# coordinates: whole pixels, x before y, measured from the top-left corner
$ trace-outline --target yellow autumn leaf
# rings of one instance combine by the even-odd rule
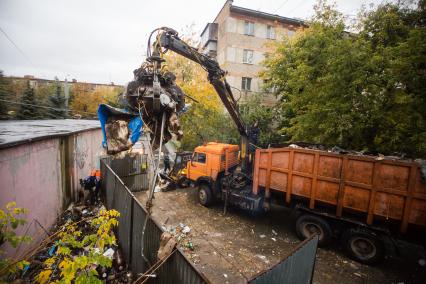
[[[47,283],[49,279],[51,274],[52,274],[52,270],[48,269],[50,270],[44,270],[39,273],[36,277],[36,281],[41,284]]]
[[[54,258],[56,257],[52,257],[47,259],[44,261],[44,264],[49,268],[54,264],[56,259]]]

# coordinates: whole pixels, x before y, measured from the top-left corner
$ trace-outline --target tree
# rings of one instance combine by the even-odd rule
[[[281,98],[279,106],[286,117],[281,129],[290,141],[303,140],[309,142],[337,145],[352,149],[386,153],[399,152],[422,157],[426,156],[426,100],[425,96],[426,34],[424,23],[424,1],[420,2],[418,8],[414,9],[402,4],[386,4],[363,14],[358,23],[360,34],[351,34],[345,31],[344,17],[324,1],[320,1],[316,7],[316,14],[307,29],[292,40],[286,39],[278,44],[277,51],[265,61],[266,71],[263,75],[270,87],[275,86]]]
[[[9,89],[9,85],[6,79],[5,77],[4,79],[3,71],[0,70],[0,119],[7,119],[8,117],[8,105],[6,101],[8,101],[10,96],[9,94],[10,90]]]
[[[56,77],[55,84],[55,93],[51,95],[48,98],[50,110],[49,108],[47,112],[47,117],[54,119],[59,119],[68,117],[67,116],[67,112],[65,109],[65,98],[66,97],[62,96],[62,92],[60,84],[57,78]]]
[[[258,147],[268,147],[269,144],[274,143],[278,143],[282,141],[282,133],[278,130],[280,126],[280,121],[282,121],[282,117],[280,109],[274,106],[269,106],[264,104],[262,99],[262,95],[257,93],[250,96],[246,99],[243,105],[241,105],[241,111],[243,119],[248,127],[253,127],[256,123],[259,130],[259,136]]]
[[[198,64],[183,57],[177,54],[171,52],[166,54],[166,61],[167,65],[166,69],[177,75],[177,83],[187,95],[185,103],[191,106],[188,111],[180,117],[184,134],[182,141],[182,149],[192,151],[195,147],[207,142],[215,142],[238,143],[238,134],[231,119],[222,104],[217,94],[212,86],[208,81],[206,71],[201,68]],[[196,102],[188,98],[194,98]]]
[[[18,119],[25,120],[38,119],[39,115],[37,105],[37,101],[36,101],[34,89],[30,86],[30,82],[28,80],[27,82],[27,87],[23,94],[22,98],[21,99],[21,105],[18,112],[17,113],[16,118]]]
[[[70,107],[74,114],[77,114],[83,117],[96,117],[99,104],[107,103],[116,106],[118,105],[117,100],[118,96],[122,91],[122,89],[118,87],[103,86],[97,87],[93,90],[91,88],[89,84],[81,83],[77,83],[73,85],[71,92],[72,96]]]

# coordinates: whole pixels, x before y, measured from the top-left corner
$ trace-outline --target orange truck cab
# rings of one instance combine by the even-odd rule
[[[226,174],[235,170],[239,163],[239,149],[238,145],[226,144],[222,143],[210,142],[206,144],[195,148],[191,161],[188,161],[187,166],[187,178],[194,182],[199,189],[199,195],[200,203],[204,205],[210,204],[219,193],[220,195],[220,181]]]

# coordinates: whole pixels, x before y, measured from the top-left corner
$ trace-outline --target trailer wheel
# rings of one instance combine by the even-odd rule
[[[381,262],[383,259],[385,254],[385,250],[384,246],[382,242],[377,236],[367,230],[347,229],[342,236],[342,239],[345,251],[349,257],[361,263],[372,265]]]
[[[203,183],[201,183],[198,187],[198,195],[199,203],[204,206],[208,207],[212,202],[212,193],[210,188],[207,184]]]
[[[332,231],[330,226],[326,220],[317,216],[308,214],[302,214],[297,218],[296,223],[296,233],[298,237],[302,240],[306,239],[310,237],[314,234],[319,234],[319,239],[318,246],[325,246],[331,242],[332,238]]]

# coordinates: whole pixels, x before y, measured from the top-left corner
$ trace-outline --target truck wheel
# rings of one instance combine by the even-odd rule
[[[383,260],[385,253],[385,249],[383,244],[381,240],[372,233],[366,230],[348,229],[343,233],[342,238],[343,243],[345,251],[349,257],[361,263],[372,265],[380,262]]]
[[[198,191],[198,195],[199,203],[204,206],[208,207],[212,202],[212,193],[210,188],[207,184],[203,183],[199,185]]]
[[[324,246],[330,243],[332,239],[332,231],[330,225],[323,219],[317,216],[308,214],[302,214],[297,218],[296,223],[296,233],[298,237],[302,240],[310,237],[314,234],[319,234],[319,239],[318,246]]]

